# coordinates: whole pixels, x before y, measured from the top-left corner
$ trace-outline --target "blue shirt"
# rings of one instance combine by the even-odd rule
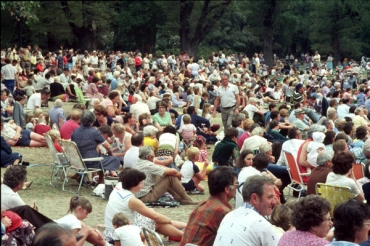
[[[111,90],[116,90],[117,86],[117,82],[118,83],[116,79],[117,78],[112,78],[111,81],[111,85],[110,83]]]
[[[359,95],[358,93],[357,100],[357,104],[360,105],[365,105],[366,96],[362,91]]]
[[[365,102],[365,106],[370,113],[370,99],[367,99]]]
[[[350,242],[344,241],[333,241],[329,244],[326,245],[329,246],[358,246],[358,244]]]

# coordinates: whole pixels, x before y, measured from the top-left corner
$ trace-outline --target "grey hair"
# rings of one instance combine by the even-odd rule
[[[136,94],[132,96],[134,97],[134,98],[141,102],[142,101],[142,97],[140,95]]]
[[[242,194],[244,202],[249,202],[252,194],[255,193],[260,199],[263,195],[264,191],[264,186],[265,184],[270,185],[274,185],[274,182],[269,176],[254,175],[248,178],[247,178],[243,186]]]
[[[266,129],[261,127],[257,127],[252,131],[251,135],[253,136],[257,135],[261,135],[259,134],[265,131],[265,130]]]
[[[224,73],[220,76],[223,77],[231,78],[230,77],[230,75],[226,73]]]
[[[314,125],[311,125],[308,131],[308,138],[312,138],[312,134],[315,132],[321,132],[325,133],[326,131],[326,127],[322,125],[316,124],[312,124]]]
[[[62,106],[63,102],[61,99],[56,99],[55,102],[55,106],[60,107]]]
[[[272,151],[272,146],[269,144],[263,144],[261,145],[260,145],[259,149],[260,153],[265,154],[270,151]]]
[[[249,99],[249,103],[253,103],[258,101],[258,99],[253,97],[252,97],[250,98]]]
[[[89,110],[85,110],[87,111],[84,111],[81,117],[80,121],[83,126],[91,126],[96,120],[95,114],[91,111]]]
[[[96,101],[100,103],[100,100],[96,98],[90,101],[90,105],[93,106]]]
[[[147,127],[146,125],[143,129],[143,131],[144,137],[146,137],[151,136],[157,134],[158,130],[155,126],[149,125]]]
[[[143,146],[139,148],[139,159],[146,160],[147,160],[150,155],[154,154],[154,150],[153,147],[149,146]]]
[[[356,108],[354,112],[355,115],[359,115],[360,113],[363,109],[361,108]]]
[[[334,155],[333,151],[329,150],[324,150],[326,151],[321,151],[317,157],[317,162],[316,160],[317,165],[321,166],[325,166],[327,161],[331,161]]]
[[[330,108],[329,110],[328,108],[327,115],[328,120],[329,119],[333,119],[336,115],[337,113],[335,109],[334,108]]]

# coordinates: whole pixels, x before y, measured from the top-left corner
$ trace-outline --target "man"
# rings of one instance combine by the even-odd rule
[[[269,125],[270,130],[269,134],[273,137],[275,141],[277,141],[281,143],[283,143],[288,140],[288,139],[279,132],[279,122],[276,120],[272,120]]]
[[[164,195],[167,191],[172,194],[176,201],[178,201],[182,205],[196,204],[186,193],[184,188],[180,182],[182,175],[180,172],[173,168],[168,168],[154,164],[153,161],[155,156],[153,148],[150,146],[142,146],[139,150],[139,158],[133,167],[145,173],[146,177],[143,183],[143,187],[140,192],[135,193],[135,196],[144,202],[155,202]]]
[[[84,235],[74,235],[73,231],[67,228],[66,226],[57,224],[52,222],[44,225],[38,230],[34,238],[32,245],[35,246],[45,246],[56,245],[71,246],[75,246],[77,245],[77,241],[84,237]]]
[[[92,66],[94,69],[98,68],[98,55],[97,57],[96,52],[94,49],[93,54],[94,55],[90,56],[89,61],[92,65]]]
[[[251,97],[253,98],[249,98],[249,100],[248,105],[243,109],[246,110],[248,112],[249,118],[254,120],[255,123],[259,123],[260,125],[264,126],[265,122],[265,119],[264,112],[257,104],[258,99]]]
[[[225,136],[221,142],[220,142],[216,145],[212,155],[212,160],[215,166],[234,166],[234,164],[238,158],[239,156],[239,149],[237,144],[238,136],[238,131],[236,128],[232,127],[226,130]]]
[[[10,105],[8,97],[9,97],[10,93],[11,92],[7,89],[3,89],[2,91],[1,89],[1,114],[4,118],[7,122],[8,121],[11,119],[11,115],[13,114],[13,107]]]
[[[50,109],[49,113],[50,121],[50,127],[52,127],[54,123],[56,125],[58,129],[61,129],[62,126],[66,120],[65,113],[64,115],[64,110],[62,109],[62,105],[63,103],[61,99],[57,99],[55,102],[55,104],[54,108]]]
[[[63,84],[63,85],[65,89],[66,85],[70,82],[70,70],[67,68],[65,68],[64,67],[63,72],[59,77],[60,79],[60,83]]]
[[[270,121],[270,115],[272,111],[276,111],[276,104],[271,103],[268,107],[269,111],[268,110],[265,114],[265,124],[264,126],[266,127]],[[249,112],[248,113],[249,115]]]
[[[268,221],[267,217],[271,215],[273,209],[276,204],[274,188],[274,182],[267,176],[255,175],[247,179],[243,187],[242,193],[245,204],[242,206],[227,214],[222,221],[213,244],[216,246],[233,245],[270,245],[268,246],[278,245],[279,237],[274,228]]]
[[[2,66],[1,71],[1,76],[4,81],[3,82],[7,89],[12,93],[14,92],[15,82],[16,84],[17,73],[17,69],[11,64],[11,60],[8,58],[6,58],[5,61],[6,66]]]
[[[293,93],[293,102],[295,103],[299,103],[297,102],[301,103],[304,102],[304,96],[305,98],[303,84],[297,84],[294,92]]]
[[[316,194],[316,192],[315,188],[317,183],[326,183],[326,179],[328,174],[333,171],[332,170],[333,165],[332,160],[332,158],[334,153],[331,151],[321,151],[318,156],[317,158],[317,162],[318,166],[311,171],[310,179],[309,179],[307,187],[307,195]]]
[[[342,119],[349,114],[349,110],[350,106],[349,107],[350,99],[348,98],[343,98],[342,100],[342,104],[338,105],[337,107],[337,111],[338,119]]]
[[[72,133],[75,129],[80,127],[79,125],[82,113],[82,110],[78,109],[72,109],[72,110],[69,116],[70,116],[70,119],[66,121],[62,125],[60,129],[60,134],[62,139],[66,140],[70,140],[71,139],[71,135]]]
[[[48,73],[43,77],[39,78],[36,85],[35,86],[35,90],[37,93],[44,89],[46,86],[49,90],[50,86],[50,83],[51,85],[52,81],[50,81],[51,75],[52,74]]]
[[[27,102],[27,109],[29,110],[33,110],[36,108],[40,108],[42,102],[47,100],[50,96],[50,91],[47,89],[42,89],[40,93],[36,93],[31,96]]]
[[[210,196],[207,200],[201,202],[191,213],[181,241],[179,246],[183,246],[188,243],[205,246],[210,246],[214,243],[217,231],[222,220],[227,213],[229,213],[232,208],[229,201],[235,197],[238,184],[236,178],[237,175],[233,169],[229,167],[223,166],[211,171],[208,176],[208,184]]]
[[[284,152],[285,151],[290,152],[297,160],[297,155],[299,147],[301,146],[304,141],[303,139],[302,141],[302,132],[296,127],[291,127],[293,128],[289,129],[288,134],[289,140],[284,142],[282,145],[282,148],[280,156],[278,162],[277,160],[277,165],[282,166],[287,166],[287,164]]]
[[[124,162],[124,167],[134,167],[135,164],[139,158],[139,150],[142,145],[143,147],[144,140],[144,136],[142,132],[138,132],[140,133],[134,133],[131,138],[131,146],[127,151],[124,157],[123,164]]]
[[[295,126],[302,132],[303,136],[306,136],[309,128],[309,126],[304,123],[303,120],[305,116],[305,113],[302,108],[301,110],[300,108],[298,109],[296,109],[295,112],[296,119],[293,121],[293,125]]]
[[[130,107],[130,114],[131,112],[134,116],[136,120],[138,120],[140,115],[144,113],[146,113],[151,114],[148,106],[146,103],[142,102],[142,98],[140,95],[136,94],[134,94],[132,100],[132,104]]]
[[[191,117],[191,124],[193,124],[197,129],[197,133],[195,134],[203,136],[206,140],[207,143],[213,142],[213,143],[217,142],[217,138],[213,135],[205,132],[203,129],[206,128],[212,132],[214,132],[211,130],[215,130],[211,127],[210,121],[203,117],[197,115],[196,111],[194,106],[191,106],[187,108],[187,112]],[[179,128],[183,125],[182,116],[178,117],[177,116],[176,126],[179,126]]]
[[[216,91],[217,96],[214,102],[213,118],[214,117],[216,116],[217,108],[220,104],[221,110],[221,114],[222,120],[224,127],[224,131],[230,127],[231,127],[231,123],[233,116],[235,113],[239,113],[239,109],[238,111],[240,101],[239,98],[239,91],[237,86],[229,83],[229,75],[227,74],[223,74],[222,77],[222,86],[219,87]]]

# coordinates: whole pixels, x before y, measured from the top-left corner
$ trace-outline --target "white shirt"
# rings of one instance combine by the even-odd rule
[[[354,180],[343,175],[336,174],[332,172],[330,172],[327,177],[326,182],[326,184],[333,185],[345,186],[350,188],[352,193],[353,193],[354,197],[358,196],[360,193],[360,191],[356,184],[355,180]]]
[[[231,107],[235,105],[236,105],[236,96],[239,92],[238,88],[237,86],[230,83],[227,84],[229,85],[225,88],[222,84],[219,88],[215,89],[216,93],[216,95],[220,97],[220,106],[223,107]]]
[[[131,105],[130,108],[130,113],[134,114],[136,120],[138,120],[140,115],[144,113],[149,113],[150,115],[150,111],[148,105],[142,102],[138,101],[136,103]]]
[[[259,149],[260,145],[268,143],[266,139],[258,135],[254,135],[246,139],[245,140],[242,147],[240,151],[241,152],[246,149],[248,149],[252,151],[258,149]]]
[[[312,141],[308,143],[307,150],[307,162],[312,166],[316,167],[318,166],[317,161],[318,153],[318,149],[321,148],[324,150],[325,150],[325,145],[322,143]]]
[[[41,107],[41,93],[36,93],[34,94],[28,99],[27,104],[27,109],[29,110],[33,110],[37,107]]]
[[[139,147],[133,146],[131,146],[131,148],[127,150],[127,151],[124,157],[124,168],[126,167],[130,167],[132,168],[135,164],[136,162],[139,158]]]
[[[141,230],[139,227],[131,225],[126,225],[115,229],[113,233],[112,237],[114,241],[120,241],[120,245],[140,246],[144,245],[142,241],[140,236]]]
[[[259,213],[252,209],[243,206],[227,214],[223,219],[217,232],[217,234],[213,245],[216,246],[234,245],[253,246],[272,246],[277,245],[280,238],[275,231],[272,225],[262,216]]]
[[[11,188],[4,184],[1,184],[1,208],[5,210],[6,210],[19,206],[25,205],[24,201],[21,199],[18,193],[13,191]]]
[[[17,73],[17,69],[11,64],[8,64],[4,66],[1,69],[1,73],[4,78],[4,80],[15,80],[15,74]]]
[[[247,111],[250,119],[253,119],[255,112],[257,112],[260,110],[257,107],[251,104],[249,104],[243,109]]]
[[[81,222],[76,216],[72,214],[69,214],[57,220],[55,220],[56,223],[67,226],[68,228],[72,230],[77,229],[81,229]]]
[[[285,156],[284,151],[288,151],[289,152],[294,156],[295,160],[297,159],[297,155],[299,147],[303,144],[304,140],[300,139],[291,139],[287,141],[286,141],[282,144],[282,148],[280,156],[278,161],[276,164],[280,166],[286,166],[287,163],[286,160]]]
[[[98,63],[98,56],[90,56],[89,60],[92,65],[97,65]]]
[[[68,83],[68,82],[70,78],[71,77],[67,76],[63,73],[59,76],[60,79],[60,83]]]
[[[349,109],[350,107],[346,104],[340,104],[342,105],[338,105],[337,110],[338,119],[342,119],[349,114]]]
[[[238,183],[242,186],[240,186],[239,190],[236,191],[236,199],[235,206],[236,210],[238,208],[244,203],[243,198],[241,192],[242,194],[243,185],[241,185],[241,184],[246,182],[247,178],[248,178],[254,175],[262,175],[260,171],[251,166],[247,167],[244,167],[241,171],[238,176]]]
[[[181,183],[187,183],[192,179],[195,174],[199,172],[199,169],[200,168],[196,169],[198,168],[193,166],[196,165],[191,161],[188,160],[184,162],[181,168],[181,171],[180,171],[183,176],[181,180]],[[195,172],[197,169],[198,172]]]

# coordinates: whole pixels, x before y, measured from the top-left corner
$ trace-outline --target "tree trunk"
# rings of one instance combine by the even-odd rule
[[[74,30],[74,32],[78,39],[79,40],[81,49],[84,50],[92,51],[94,48],[94,36],[92,31],[88,29],[83,27],[84,28],[79,28]]]
[[[187,1],[185,0],[180,0],[180,48],[181,52],[186,51],[190,54],[188,55],[194,55],[190,53],[190,46],[191,40],[189,36],[190,35],[190,31],[189,18],[193,8],[194,4],[194,2]]]
[[[272,68],[273,64],[273,32],[271,31],[267,32],[265,32],[264,39],[264,48],[263,55],[264,53],[264,58],[266,65]]]

